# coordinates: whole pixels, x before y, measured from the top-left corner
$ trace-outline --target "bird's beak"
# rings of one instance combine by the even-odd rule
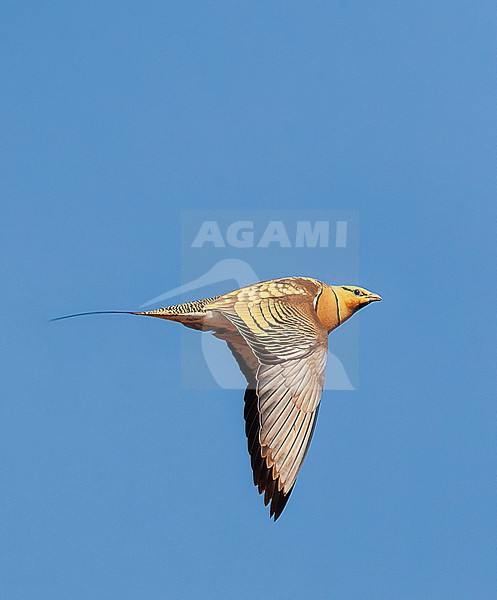
[[[381,296],[380,296],[376,294],[371,294],[367,296],[367,299],[369,302],[380,301],[382,300]]]

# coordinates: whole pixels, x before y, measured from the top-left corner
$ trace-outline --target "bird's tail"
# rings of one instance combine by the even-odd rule
[[[208,305],[219,298],[220,296],[213,297],[164,307],[150,311],[138,312],[132,313],[137,315],[152,316],[162,318],[170,318],[186,316],[200,316],[205,315],[205,310]]]
[[[201,320],[205,314],[205,307],[219,297],[210,298],[168,306],[149,311],[126,311],[116,310],[94,311],[72,314],[54,318],[49,321],[57,321],[82,316],[104,314],[126,314],[142,316],[149,316],[187,323],[192,323],[197,320]]]

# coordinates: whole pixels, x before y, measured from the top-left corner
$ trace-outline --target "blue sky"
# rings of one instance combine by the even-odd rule
[[[2,70],[1,157],[2,354],[0,596],[6,600],[213,598],[333,598],[387,600],[495,598],[495,459],[497,447],[495,412],[495,222],[495,44],[496,8],[492,2],[342,2],[3,2],[0,17]],[[111,316],[48,324],[51,316],[102,308],[134,308],[153,296],[181,284],[181,210],[357,210],[360,224],[359,283],[380,293],[385,301],[360,313],[359,390],[325,393],[311,449],[285,513],[274,525],[252,485],[243,427],[241,393],[227,390],[186,390],[180,385],[180,328],[153,320]]]

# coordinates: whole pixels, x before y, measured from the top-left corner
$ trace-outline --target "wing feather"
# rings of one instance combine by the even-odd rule
[[[277,519],[286,505],[309,447],[315,425],[324,382],[327,353],[327,333],[315,314],[312,299],[301,295],[282,295],[276,298],[233,298],[216,307],[237,329],[226,337],[221,333],[216,334],[225,339],[247,380],[244,412],[248,445],[254,477],[254,483],[263,494],[265,505],[270,504],[270,515]]]

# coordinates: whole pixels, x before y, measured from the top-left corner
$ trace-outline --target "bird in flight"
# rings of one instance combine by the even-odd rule
[[[308,450],[314,429],[324,384],[328,346],[328,334],[342,324],[360,309],[375,301],[381,301],[381,296],[356,286],[330,285],[309,277],[288,277],[253,284],[219,296],[147,311],[100,311],[68,316],[73,317],[85,314],[122,313],[154,317],[178,322],[190,328],[210,332],[226,342],[247,381],[244,402],[245,429],[255,485],[269,507],[271,518],[278,519],[287,503]]]

